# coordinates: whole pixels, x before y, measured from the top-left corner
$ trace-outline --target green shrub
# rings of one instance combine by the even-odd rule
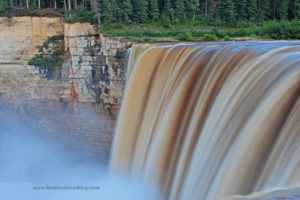
[[[256,30],[256,34],[261,36],[264,37],[275,39],[300,39],[300,21],[283,21],[279,22],[275,21],[271,21],[264,23],[262,27],[260,29]]]
[[[218,31],[215,35],[219,38],[223,38],[227,36],[227,32],[223,31]]]
[[[157,27],[152,24],[148,24],[129,26],[122,26],[117,24],[107,25],[102,25],[102,30],[106,36],[116,37],[139,38],[136,40],[142,41],[142,39],[145,41],[152,37],[165,37],[176,38],[180,40],[189,41],[202,37],[208,41],[212,41],[220,39],[227,40],[234,37],[247,37],[262,38],[285,39],[300,39],[300,21],[284,21],[280,22],[273,21],[269,22],[266,22],[261,26],[254,25],[250,22],[247,24],[251,27],[244,28],[236,28],[224,29],[213,27],[192,27],[188,24],[184,24],[170,25],[170,28],[166,28],[162,26]],[[238,26],[246,27],[246,22],[240,22],[245,25],[240,25]],[[207,23],[205,22],[210,18],[203,18],[203,23]],[[210,22],[206,22],[211,24],[216,22]]]
[[[53,57],[42,54],[37,54],[39,55],[35,55],[35,57],[29,60],[28,64],[30,65],[37,66],[62,66],[63,62],[63,58],[61,57]]]
[[[240,29],[239,29],[236,31],[232,33],[232,37],[245,37],[250,35],[253,33],[251,31],[244,29],[246,28],[242,28]]]
[[[224,38],[225,41],[229,41],[230,40],[230,36],[226,35]]]
[[[238,20],[236,24],[236,27],[239,28],[246,28],[250,26],[250,22],[248,21],[242,20]]]
[[[194,39],[193,35],[191,31],[186,31],[186,32],[179,35],[178,38],[180,40],[188,41],[192,41]]]
[[[60,35],[53,35],[55,36],[48,37],[41,47],[38,47],[41,53],[36,55],[31,59],[28,62],[29,65],[38,66],[45,66],[43,67],[52,66],[62,66],[63,62],[64,49],[63,48],[62,43],[61,43],[64,38],[64,36]],[[42,51],[45,49],[47,49],[46,53]],[[51,49],[49,44],[54,44],[52,45],[51,45]]]
[[[57,49],[53,50],[53,55],[56,56],[60,56],[64,54],[64,50],[62,49]]]
[[[48,48],[50,43],[57,43],[62,40],[64,40],[64,36],[62,35],[56,35],[48,37],[46,41],[44,42],[42,47],[44,48]]]
[[[210,29],[212,30],[211,31],[210,30],[211,34],[217,35],[215,34],[219,31],[218,28],[214,27]]]
[[[186,31],[188,32],[185,32],[185,36],[186,40],[190,41],[193,40],[193,36],[191,32],[190,31]]]
[[[208,41],[214,41],[218,40],[218,37],[216,35],[212,34],[205,34],[204,37],[205,40]]]

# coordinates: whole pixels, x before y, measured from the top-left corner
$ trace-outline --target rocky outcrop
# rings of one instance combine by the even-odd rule
[[[126,68],[125,63],[125,55],[127,50],[132,44],[128,41],[116,38],[107,38],[101,43],[97,29],[92,25],[88,23],[76,23],[72,24],[64,23],[60,18],[34,17],[15,17],[10,19],[1,17],[0,20],[0,63],[1,67],[0,72],[0,81],[11,81],[11,84],[3,84],[0,89],[0,93],[12,95],[16,93],[23,93],[27,98],[38,99],[42,99],[46,98],[55,100],[62,99],[65,101],[70,101],[70,90],[73,84],[78,96],[78,102],[99,103],[111,108],[120,104],[123,94]],[[54,35],[64,35],[64,48],[66,53],[64,59],[64,65],[59,69],[55,69],[61,72],[61,80],[57,80],[51,81],[44,79],[46,74],[49,80],[48,71],[53,71],[53,69],[43,67],[42,71],[40,66],[30,66],[26,63],[37,53],[39,48],[47,38]],[[20,80],[24,81],[22,85],[18,84]]]
[[[111,142],[114,124],[124,91],[126,64],[126,52],[131,45],[129,41],[118,38],[105,38],[100,39],[99,32],[94,26],[88,23],[77,23],[69,24],[57,17],[50,18],[46,17],[18,17],[8,18],[0,17],[0,103],[14,111],[26,121],[33,124],[35,130],[45,132],[56,137],[69,136],[77,138],[82,148],[97,152],[102,161],[107,160]],[[63,62],[62,66],[34,66],[28,65],[28,61],[36,55],[48,49],[40,48],[49,36],[63,35],[62,45],[64,49]],[[81,117],[82,112],[91,114],[87,117]],[[78,142],[74,146],[78,146]]]
[[[105,38],[101,41],[99,36],[97,30],[86,27],[87,32],[84,34],[79,30],[81,25],[79,22],[74,24],[66,24],[65,27],[66,32],[65,37],[65,50],[70,57],[63,67],[71,66],[74,74],[70,73],[77,80],[83,80],[77,82],[77,88],[85,94],[83,95],[79,95],[80,101],[86,101],[93,102],[104,105],[106,108],[111,109],[120,105],[124,90],[126,66],[126,53],[132,42],[118,38]]]

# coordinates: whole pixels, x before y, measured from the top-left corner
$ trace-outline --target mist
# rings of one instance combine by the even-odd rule
[[[82,151],[75,151],[63,145],[65,141],[57,141],[31,129],[31,124],[26,124],[15,114],[11,114],[9,110],[1,108],[0,123],[0,198],[8,200],[27,200],[41,199],[45,200],[56,199],[67,199],[78,200],[83,199],[88,200],[99,199],[114,200],[123,199],[127,200],[138,199],[160,199],[158,192],[152,184],[146,183],[139,180],[126,177],[121,177],[110,173],[105,165],[101,164],[97,159],[87,155]]]

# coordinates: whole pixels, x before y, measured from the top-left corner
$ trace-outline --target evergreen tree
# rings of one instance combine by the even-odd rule
[[[287,19],[288,13],[288,4],[289,4],[288,0],[282,0],[276,5],[277,7],[277,9],[276,18],[280,20],[284,20]]]
[[[295,0],[295,19],[300,20],[300,0]]]
[[[172,20],[171,19],[173,20],[174,19],[173,15],[174,17],[174,13],[171,11],[173,11],[172,9],[170,0],[165,0],[163,1],[162,14],[162,19],[164,23],[165,23],[169,22],[168,23]]]
[[[177,0],[176,3],[176,12],[175,10],[177,20],[181,22],[184,22],[186,19],[186,13],[185,9],[184,0]]]
[[[179,23],[190,22],[197,19],[202,19],[202,23],[211,23],[211,25],[236,25],[238,21],[246,22],[250,21],[254,23],[260,22],[261,23],[268,20],[300,20],[300,0],[0,0],[0,14],[7,13],[13,16],[18,10],[39,8],[37,9],[51,8],[64,9],[68,20],[91,19],[93,22],[96,15],[99,24],[121,23],[129,24],[136,23],[160,22],[167,26],[174,22]],[[16,5],[21,9],[15,9]],[[14,8],[12,11],[8,9]]]
[[[218,3],[218,15],[219,19],[224,21],[227,25],[232,25],[232,24],[234,21],[235,15],[234,8],[234,4],[232,0],[219,0]]]
[[[118,9],[116,2],[116,0],[103,0],[101,7],[102,7],[102,11],[103,21],[106,23],[114,23],[118,20],[117,19],[116,15],[115,15]]]
[[[153,21],[157,21],[159,18],[159,12],[158,1],[156,0],[149,0],[149,18]]]
[[[275,0],[271,0],[272,14],[272,19],[275,20],[276,20],[277,6],[277,2],[279,1]]]
[[[202,15],[207,16],[209,11],[210,3],[211,5],[212,0],[200,0],[199,3],[199,5]]]
[[[258,16],[257,0],[248,0],[247,4],[248,12],[248,19],[253,22],[255,22],[257,20]]]
[[[296,0],[291,0],[289,1],[288,10],[288,19],[291,20],[295,19],[296,17],[296,13],[295,15],[296,11],[295,9],[296,7]]]
[[[235,0],[234,2],[235,8],[235,12],[238,20],[242,20],[240,19],[244,20],[248,19],[248,15],[247,0]]]
[[[272,11],[270,0],[259,0],[259,14],[260,22],[262,22],[266,20],[269,20],[273,18],[273,9]]]
[[[132,18],[133,22],[138,23],[144,23],[148,22],[148,1],[144,0],[132,0],[133,10]]]
[[[188,17],[191,18],[195,18],[196,14],[197,10],[198,12],[199,6],[199,0],[187,0],[186,2],[186,6],[188,9],[187,8]]]
[[[120,7],[122,8],[121,17],[123,22],[127,24],[130,24],[132,21],[131,22],[132,8],[133,10],[132,5],[130,0],[121,0],[121,5]]]

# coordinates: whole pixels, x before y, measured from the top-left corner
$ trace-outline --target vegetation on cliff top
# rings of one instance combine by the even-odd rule
[[[159,26],[159,27],[151,25],[122,26],[118,27],[103,26],[101,30],[105,33],[106,36],[116,37],[120,36],[141,42],[146,41],[144,42],[150,41],[154,38],[172,38],[180,40],[189,41],[203,41],[230,40],[230,38],[246,38],[244,37],[259,39],[300,39],[300,21],[283,21],[279,22],[275,21],[269,21],[264,23],[260,26],[254,25],[249,27],[243,28],[222,27],[202,26],[193,26],[186,24],[167,27]]]
[[[185,23],[218,26],[241,27],[246,27],[252,24],[263,24],[264,21],[274,20],[278,21],[285,20],[296,20],[300,19],[300,0],[211,0],[0,0],[0,12],[3,13],[22,11],[26,12],[30,10],[49,9],[53,9],[63,14],[67,13],[67,16],[81,14],[86,11],[94,12],[95,16],[88,16],[89,20],[95,17],[100,19],[97,21],[106,24],[120,23],[125,24],[161,24],[166,26]],[[41,14],[38,10],[30,14]],[[51,14],[56,15],[56,13]]]
[[[300,39],[299,23],[300,15],[300,0],[192,0],[0,0],[0,15],[5,16],[21,16],[25,15],[34,16],[63,16],[67,22],[88,22],[100,24],[104,33],[109,36],[121,36],[139,40],[147,40],[152,37],[169,37],[184,40],[213,40],[222,39],[227,40],[232,37],[248,37],[261,38],[284,39]]]

